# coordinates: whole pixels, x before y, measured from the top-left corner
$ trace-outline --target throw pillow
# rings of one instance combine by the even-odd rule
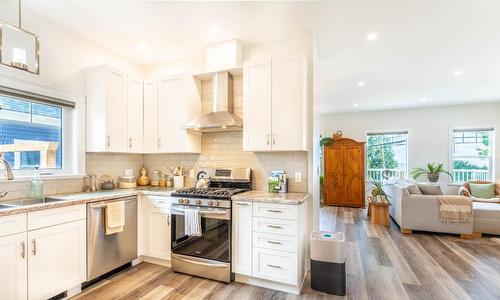
[[[421,195],[422,193],[419,188],[416,184],[410,184],[405,187],[408,189],[408,190],[410,194],[414,194]]]
[[[443,195],[443,193],[440,186],[439,185],[421,184],[417,184],[418,187],[423,195]]]
[[[479,184],[469,183],[469,187],[471,192],[472,197],[487,199],[492,198],[495,196],[495,185],[494,183],[486,184]]]

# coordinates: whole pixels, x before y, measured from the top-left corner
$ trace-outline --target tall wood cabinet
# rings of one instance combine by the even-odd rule
[[[325,205],[333,205],[359,207],[364,207],[365,203],[365,183],[364,179],[365,169],[364,157],[365,153],[364,146],[364,142],[357,142],[351,139],[338,136],[334,136],[334,140],[332,144],[324,147],[324,177],[323,196]]]

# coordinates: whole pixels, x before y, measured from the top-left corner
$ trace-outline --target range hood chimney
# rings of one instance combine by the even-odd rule
[[[232,75],[227,71],[221,71],[212,73],[212,111],[188,123],[185,127],[186,129],[201,132],[213,132],[236,131],[241,131],[243,123],[241,118],[234,114],[233,105],[233,82]]]

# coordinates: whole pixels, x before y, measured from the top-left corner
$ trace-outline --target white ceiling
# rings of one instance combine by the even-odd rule
[[[415,1],[403,0],[304,2],[273,3],[267,2],[194,2],[84,0],[23,0],[23,6],[144,66],[202,53],[206,44],[231,38],[237,38],[247,45],[282,39],[299,30],[313,30],[317,45],[320,73],[321,113],[391,109],[424,106],[500,101],[500,0],[423,0]],[[377,32],[379,38],[367,42],[366,35]],[[457,69],[462,71],[461,77],[452,75]],[[361,87],[357,85],[359,81],[366,83]]]

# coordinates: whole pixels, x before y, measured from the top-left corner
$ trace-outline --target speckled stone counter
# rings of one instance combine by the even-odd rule
[[[238,194],[230,198],[234,201],[242,201],[261,202],[276,203],[281,204],[300,205],[308,199],[310,195],[307,193],[271,193],[263,191],[251,191],[239,194]]]
[[[140,195],[146,195],[169,196],[176,189],[169,187],[170,188],[150,187],[138,187],[134,189],[117,189],[109,191],[102,191],[86,193],[76,193],[56,195],[50,195],[45,197],[47,202],[20,206],[14,206],[7,208],[0,208],[0,217],[3,216],[48,209],[89,203],[121,197]],[[0,202],[0,205],[4,204],[8,204],[15,201],[8,201],[4,202]]]

